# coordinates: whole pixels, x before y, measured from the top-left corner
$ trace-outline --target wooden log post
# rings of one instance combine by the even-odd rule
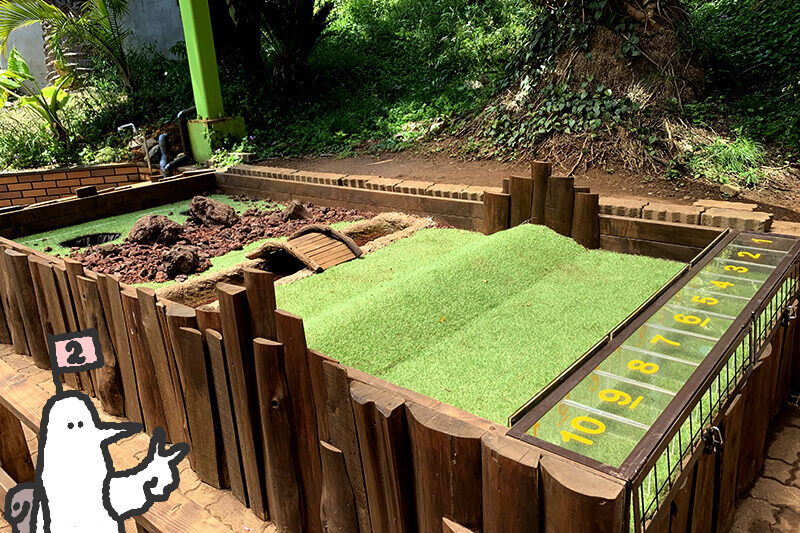
[[[510,178],[502,178],[501,187],[502,192],[505,194],[510,194]]]
[[[54,273],[51,264],[38,256],[29,255],[28,260],[32,279],[36,290],[40,313],[43,323],[45,336],[67,333],[68,331],[65,321]],[[81,390],[78,375],[70,372],[60,375],[62,381],[75,390]]]
[[[13,280],[13,272],[10,259],[4,252],[9,247],[2,247],[0,250],[0,267],[2,270],[2,294],[6,318],[10,332],[15,353],[23,355],[31,355],[30,349],[28,345],[21,313],[16,294],[15,284]]]
[[[621,532],[626,524],[625,484],[618,480],[601,475],[581,466],[553,457],[545,456],[540,459],[539,466],[542,501],[541,506],[544,531],[550,533],[570,531]]]
[[[322,530],[328,533],[352,533],[358,531],[358,521],[352,489],[348,479],[344,458],[342,452],[333,446],[323,441],[319,441],[323,478],[321,493],[320,518]]]
[[[737,394],[726,411],[722,422],[723,444],[718,482],[719,490],[717,518],[716,522],[718,531],[728,531],[733,518],[737,476],[739,466],[738,462],[743,436],[744,419],[743,419],[745,400],[741,394]]]
[[[471,530],[453,521],[443,517],[442,520],[442,533],[472,533]]]
[[[511,176],[509,187],[510,202],[509,215],[509,227],[515,227],[531,219],[532,213],[532,204],[534,184],[532,178],[517,176]]]
[[[350,389],[346,370],[342,365],[324,360],[322,364],[327,394],[326,395],[327,422],[329,426],[330,443],[342,451],[347,469],[348,476],[353,491],[360,532],[367,533],[372,531],[367,495],[365,486],[363,468],[353,410],[350,397]]]
[[[313,533],[322,533],[319,513],[321,497],[322,476],[316,414],[305,335],[302,320],[298,317],[279,309],[275,314],[276,318],[278,342],[284,345],[284,358],[285,370],[291,401],[293,418],[296,426],[303,429],[297,432],[297,442],[296,453],[298,460],[301,483],[305,505],[305,529]]]
[[[484,217],[483,221],[484,227],[484,234],[490,235],[509,228],[509,217],[510,195],[501,193],[496,193],[488,191],[484,191]]]
[[[328,420],[327,399],[327,391],[325,379],[323,372],[323,362],[327,361],[336,363],[335,360],[319,352],[307,348],[307,353],[312,389],[313,400],[315,405],[314,409],[317,421],[318,439],[331,443]],[[347,451],[343,449],[343,453],[347,456]]]
[[[532,203],[532,215],[531,220],[533,224],[545,225],[545,212],[547,193],[552,170],[552,164],[548,162],[534,161],[531,164],[531,176],[534,181]]]
[[[30,353],[37,367],[44,369],[50,369],[50,361],[41,318],[36,298],[36,293],[28,264],[27,256],[14,250],[6,249],[5,254],[11,270],[12,290],[16,296],[19,310],[21,316]]]
[[[768,372],[768,362],[763,356],[754,366],[750,376],[746,381],[742,394],[745,401],[743,417],[749,429],[747,437],[742,440],[738,462],[739,466],[737,477],[737,498],[741,497],[748,491],[755,481],[761,468],[764,443],[764,439],[761,435],[762,418],[765,414],[763,389],[766,385],[766,376]],[[771,353],[771,345],[766,348]]]
[[[196,313],[193,308],[174,302],[167,302],[165,313],[166,326],[165,331],[168,335],[167,346],[170,350],[170,365],[174,366],[173,383],[174,393],[179,407],[178,412],[183,428],[183,440],[191,445],[191,434],[189,430],[188,411],[189,405],[185,397],[185,378],[180,365],[177,360],[181,349],[181,328],[198,329]],[[196,466],[194,452],[190,451],[189,458],[192,469]]]
[[[789,320],[786,329],[786,334],[782,345],[780,366],[778,375],[777,394],[776,403],[779,411],[790,395],[791,377],[791,370],[793,355],[795,348],[795,336],[798,319]],[[792,304],[796,310],[799,302],[796,300]]]
[[[255,370],[261,417],[262,438],[264,445],[267,496],[271,517],[280,533],[301,533],[303,529],[303,506],[295,447],[294,423],[291,411],[291,401],[284,368],[283,345],[268,339],[256,338],[254,342]]]
[[[33,481],[35,477],[35,470],[21,424],[19,419],[4,406],[0,404],[0,433],[2,437],[0,441],[0,466],[15,482],[20,483]]]
[[[108,325],[109,325],[123,387],[124,412],[126,417],[132,422],[143,423],[142,413],[139,398],[139,394],[130,342],[128,336],[125,314],[123,309],[118,278],[108,275],[98,275],[98,284]],[[68,286],[62,286],[62,290],[70,290]],[[64,301],[66,306],[66,299],[62,297]]]
[[[96,394],[102,406],[107,413],[116,416],[121,416],[125,413],[123,394],[123,381],[118,369],[117,360],[96,281],[80,276],[77,279],[85,320],[88,327],[95,328],[98,332],[104,360],[103,366],[93,371],[93,380]]]
[[[182,421],[182,415],[178,412],[184,408],[178,404],[174,386],[171,367],[165,342],[166,332],[162,330],[161,323],[158,312],[156,294],[151,288],[136,288],[140,315],[140,320],[151,360],[156,373],[155,378],[163,406],[166,425],[167,438],[169,442],[180,442],[184,437],[184,429]]]
[[[705,533],[711,531],[714,517],[715,474],[718,455],[714,452],[708,453],[703,451],[695,465],[692,504],[691,533]]]
[[[221,432],[228,477],[227,481],[235,497],[246,506],[247,504],[247,496],[244,481],[244,473],[240,449],[239,438],[236,426],[232,394],[223,338],[217,330],[207,329],[205,335],[208,345],[212,372],[220,423]]]
[[[574,204],[574,178],[570,177],[551,177],[548,185],[551,204],[545,208],[545,221],[547,226],[562,235],[570,237],[572,233],[572,227]]]
[[[206,305],[195,308],[197,320],[197,326],[199,330],[205,334],[206,329],[211,329],[221,333],[222,327],[220,312],[218,307],[213,307]]]
[[[268,517],[264,475],[263,451],[261,439],[260,414],[256,385],[252,340],[250,329],[251,320],[245,288],[219,282],[217,286],[226,354],[241,455],[243,463],[249,506],[256,516],[264,519]]]
[[[575,195],[572,228],[572,238],[579,244],[588,249],[595,249],[599,248],[599,194],[577,193]]]
[[[144,425],[147,432],[151,433],[157,427],[166,427],[166,423],[162,401],[156,379],[156,372],[141,323],[138,297],[133,289],[126,289],[121,292],[121,298],[129,342],[135,369],[135,375]]]
[[[251,331],[255,337],[273,340],[277,339],[275,319],[276,301],[273,274],[265,271],[249,267],[244,267],[243,272],[249,307],[257,312],[251,313]]]
[[[691,473],[684,478],[681,484],[676,490],[675,495],[670,505],[670,533],[686,533],[689,526],[691,507],[691,502],[693,479]]]
[[[415,522],[413,484],[408,430],[405,419],[403,398],[388,391],[354,380],[350,385],[350,392],[357,431],[372,528],[374,532],[403,533],[413,529]]]
[[[212,406],[213,395],[207,362],[206,349],[202,334],[196,329],[181,327],[179,331],[179,348],[176,352],[176,362],[184,379],[184,391],[186,399],[187,416],[195,460],[195,470],[200,480],[216,488],[221,488],[221,453],[222,447],[217,435],[218,417]]]
[[[79,262],[68,258],[64,258],[64,264],[71,293],[74,306],[75,306],[78,329],[75,331],[85,329],[88,327],[85,322],[85,317],[81,299],[79,293],[79,288],[77,278],[79,276],[90,277],[84,271],[83,265]],[[95,396],[94,387],[90,372],[87,371],[78,373],[81,390],[92,396]]]
[[[416,498],[417,522],[419,531],[430,532],[440,530],[442,517],[448,517],[471,529],[479,529],[482,523],[481,444],[482,429],[423,406],[407,402],[406,406],[410,435],[414,477],[414,490]]]
[[[9,322],[10,318],[6,316],[6,307],[5,300],[3,297],[4,288],[2,287],[3,283],[2,276],[2,269],[0,269],[0,344],[11,344],[12,340]]]
[[[482,471],[483,533],[537,533],[539,526],[539,510],[538,467],[540,456],[535,450],[520,441],[503,436],[487,433],[482,438]]]

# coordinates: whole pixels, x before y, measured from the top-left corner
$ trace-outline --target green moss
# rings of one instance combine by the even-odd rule
[[[500,423],[631,312],[681,268],[678,263],[600,251],[589,251],[543,227],[526,225],[488,237],[452,229],[424,230],[387,248],[306,279],[277,288],[278,306],[303,317],[310,346],[357,368]]]

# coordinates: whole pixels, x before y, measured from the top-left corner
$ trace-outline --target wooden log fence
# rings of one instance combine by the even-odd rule
[[[213,487],[228,488],[260,518],[271,518],[280,532],[357,531],[361,533],[419,531],[526,532],[574,530],[620,532],[629,530],[629,497],[624,483],[505,435],[506,428],[343,365],[308,348],[301,318],[275,308],[273,277],[268,273],[248,268],[242,286],[218,285],[219,306],[192,308],[158,298],[151,290],[130,288],[113,276],[90,273],[74,262],[52,257],[0,238],[0,337],[42,367],[46,364],[40,346],[46,335],[96,327],[107,365],[93,374],[70,376],[67,385],[97,396],[105,410],[143,423],[147,431],[164,426],[172,440],[191,443],[192,464],[201,480]],[[768,425],[792,386],[800,383],[800,329],[793,321],[780,328],[756,364],[744,388],[717,421],[725,436],[724,452],[699,459],[673,489],[659,522],[652,523],[652,531],[720,531],[730,522],[736,495],[748,490],[760,470]],[[557,216],[586,247],[594,246],[603,224],[611,224],[620,232],[659,232],[658,227],[636,228],[601,216],[597,227],[590,222],[597,208],[596,196],[550,176],[541,164],[530,179],[510,180],[506,203],[517,210],[516,219],[537,221],[536,210],[541,206],[543,177],[554,205],[565,205],[558,197],[574,198],[570,216]],[[0,467],[14,458],[14,443],[0,447]],[[15,421],[0,411],[0,428],[16,436]],[[687,233],[697,246],[712,235],[701,230]],[[24,478],[30,467],[20,463],[17,474]],[[517,189],[528,199],[514,201]]]

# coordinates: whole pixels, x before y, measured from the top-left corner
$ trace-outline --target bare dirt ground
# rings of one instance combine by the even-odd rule
[[[292,169],[337,173],[370,175],[482,186],[500,186],[503,178],[513,174],[527,175],[530,167],[524,162],[503,162],[487,160],[463,160],[445,155],[422,151],[409,150],[404,152],[342,158],[318,156],[295,158],[273,158],[264,160],[258,164]],[[670,203],[689,204],[699,199],[732,200],[719,193],[719,185],[683,178],[669,180],[662,177],[635,174],[625,170],[612,168],[590,168],[584,173],[575,173],[576,185],[590,187],[601,195],[642,198],[652,200],[661,199]],[[734,200],[759,204],[759,210],[773,213],[776,220],[800,222],[800,174],[785,172],[770,172],[770,177],[763,186],[745,191]],[[571,169],[556,165],[553,171],[554,175],[566,175]]]

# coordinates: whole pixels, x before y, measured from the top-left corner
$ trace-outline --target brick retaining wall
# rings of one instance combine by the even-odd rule
[[[89,166],[62,168],[38,171],[8,172],[0,173],[0,208],[15,205],[28,205],[74,195],[77,188],[94,185],[99,191],[132,182],[140,182],[148,179],[146,168],[130,163],[97,166]]]

